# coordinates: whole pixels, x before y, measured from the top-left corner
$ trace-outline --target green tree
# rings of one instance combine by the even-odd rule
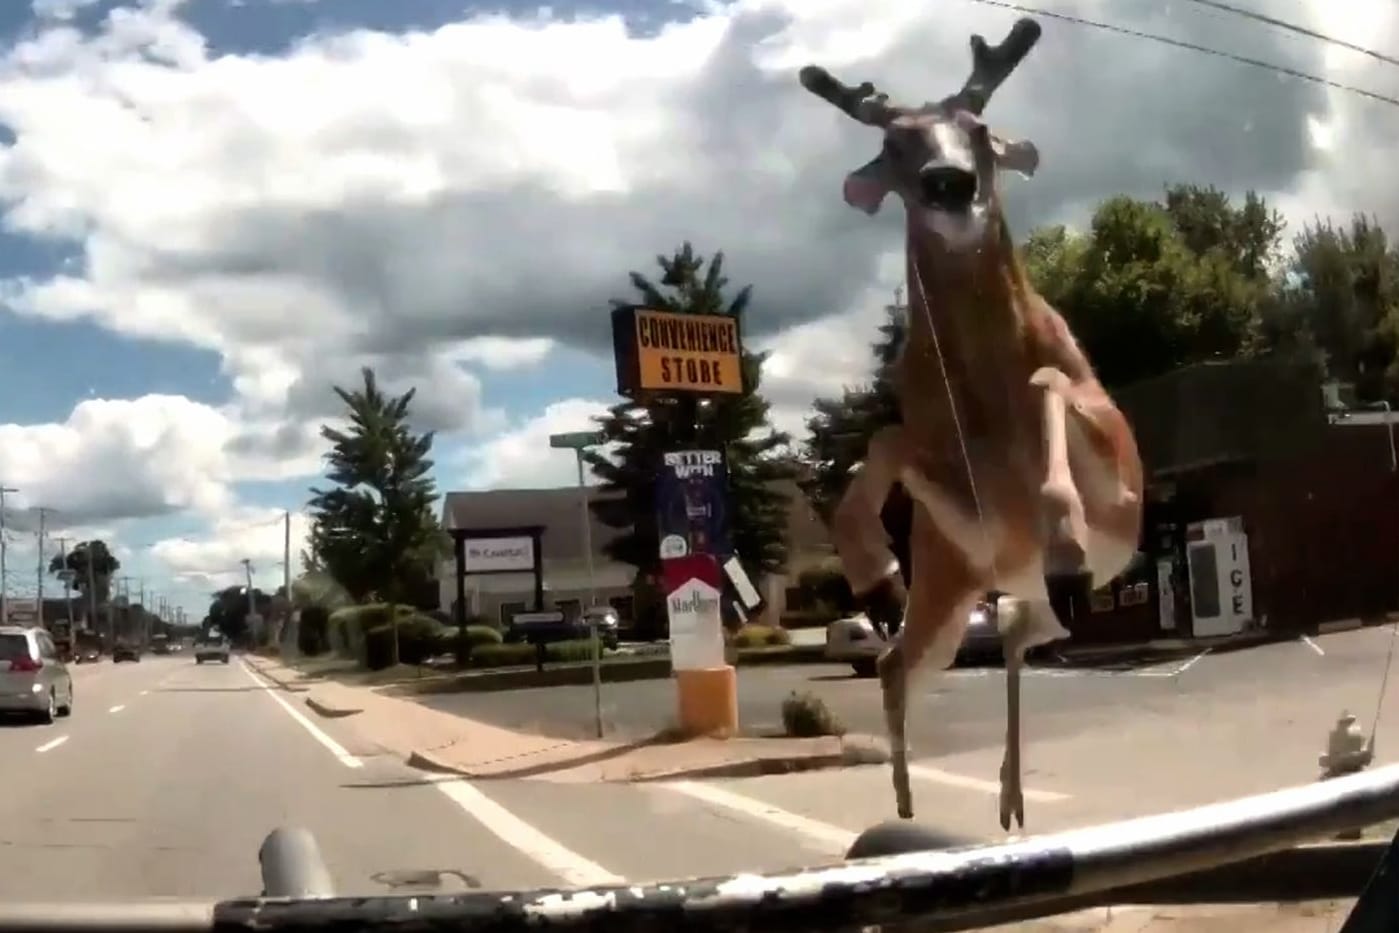
[[[258,613],[266,617],[271,613],[272,597],[256,588],[251,590],[252,598],[250,603],[248,589],[242,585],[233,585],[215,593],[202,627],[206,633],[211,629],[217,629],[234,644],[242,646],[249,644],[251,633],[248,618],[251,609],[255,606]]]
[[[775,484],[796,475],[791,463],[780,455],[790,438],[769,425],[769,405],[758,392],[764,354],[744,351],[742,362],[747,392],[740,396],[717,397],[700,404],[687,399],[671,401],[622,401],[597,420],[613,455],[588,452],[584,457],[606,492],[617,494],[593,501],[594,512],[602,523],[623,532],[605,546],[610,558],[636,567],[640,584],[655,572],[659,562],[654,489],[662,453],[681,446],[724,450],[729,480],[731,541],[747,572],[757,580],[784,568],[787,556],[786,530],[788,498]],[[662,275],[657,283],[636,271],[628,277],[639,298],[637,302],[614,300],[615,307],[637,303],[652,309],[678,313],[726,314],[742,319],[751,300],[751,285],[727,297],[722,252],[705,261],[687,242],[670,256],[657,256]]]
[[[1384,230],[1374,221],[1357,214],[1346,229],[1321,220],[1309,225],[1294,239],[1292,260],[1269,338],[1283,352],[1309,353],[1323,364],[1329,377],[1352,385],[1357,399],[1368,403],[1384,399],[1399,404],[1399,364],[1396,359],[1399,331],[1399,251],[1389,244]]]
[[[438,560],[445,551],[445,538],[431,510],[437,492],[430,474],[433,433],[414,434],[407,422],[415,389],[393,398],[381,392],[372,369],[364,368],[362,386],[352,392],[336,386],[335,391],[346,407],[350,426],[346,432],[323,425],[321,435],[331,443],[327,478],[334,486],[327,489],[312,488],[310,546],[313,563],[320,566],[358,602],[371,596],[393,602],[408,602],[433,575]]]
[[[1268,351],[1265,322],[1278,300],[1271,271],[1280,257],[1283,221],[1261,198],[1251,192],[1237,208],[1218,190],[1179,184],[1168,189],[1161,203],[1120,196],[1106,200],[1096,209],[1088,233],[1074,234],[1059,226],[1033,232],[1023,251],[1027,271],[1039,291],[1065,316],[1107,387],[1118,387],[1195,362],[1259,355]]]
[[[49,572],[61,578],[65,571],[71,573],[71,586],[85,598],[85,606],[89,593],[90,585],[96,596],[96,602],[99,607],[105,607],[110,601],[111,580],[121,565],[106,543],[99,539],[79,543],[65,555],[57,555],[50,561]]]

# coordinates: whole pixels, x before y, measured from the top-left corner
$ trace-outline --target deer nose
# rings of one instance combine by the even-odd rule
[[[941,165],[924,168],[919,174],[920,190],[926,206],[951,211],[962,211],[967,209],[975,197],[977,186],[977,178],[974,172],[954,166]]]

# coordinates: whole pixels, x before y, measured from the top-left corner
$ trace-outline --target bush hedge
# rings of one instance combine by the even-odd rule
[[[470,660],[470,667],[495,667],[519,665],[533,665],[536,660],[536,647],[528,643],[485,643],[473,648]],[[545,647],[545,663],[560,663],[588,661],[592,659],[593,644],[590,639],[548,643]]]
[[[297,634],[297,649],[303,656],[316,656],[324,653],[330,649],[329,632],[329,624],[330,614],[323,606],[311,605],[300,610]]]

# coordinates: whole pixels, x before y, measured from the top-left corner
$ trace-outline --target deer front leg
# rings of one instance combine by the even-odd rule
[[[864,462],[856,469],[837,507],[832,522],[832,538],[856,602],[881,632],[900,630],[907,600],[895,557],[880,515],[903,464],[903,428],[895,424],[879,430],[869,441]],[[911,796],[907,784],[906,767],[900,768],[897,762],[906,762],[907,750],[904,732],[905,688],[899,641],[895,641],[877,660],[892,758],[896,761],[896,795],[900,814],[911,810]]]
[[[1073,576],[1086,571],[1088,530],[1083,502],[1075,485],[1070,466],[1068,442],[1068,395],[1073,385],[1061,370],[1046,367],[1035,372],[1030,381],[1031,386],[1041,389],[1041,412],[1046,472],[1039,492],[1044,526],[1044,567],[1047,576]]]
[[[892,631],[905,613],[907,598],[900,579],[898,561],[889,546],[888,536],[881,519],[881,512],[902,466],[902,427],[889,426],[876,433],[869,443],[864,463],[856,470],[836,510],[831,525],[833,542],[857,602],[881,631]],[[911,792],[907,769],[908,750],[905,731],[907,684],[905,653],[901,639],[903,627],[899,626],[900,637],[881,653],[877,663],[893,768],[897,812],[905,819],[912,816]]]

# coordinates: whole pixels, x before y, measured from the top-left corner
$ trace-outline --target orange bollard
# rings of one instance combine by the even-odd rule
[[[736,679],[736,669],[729,664],[721,667],[675,671],[678,699],[678,726],[686,737],[711,737],[730,738],[738,733],[738,709]]]

